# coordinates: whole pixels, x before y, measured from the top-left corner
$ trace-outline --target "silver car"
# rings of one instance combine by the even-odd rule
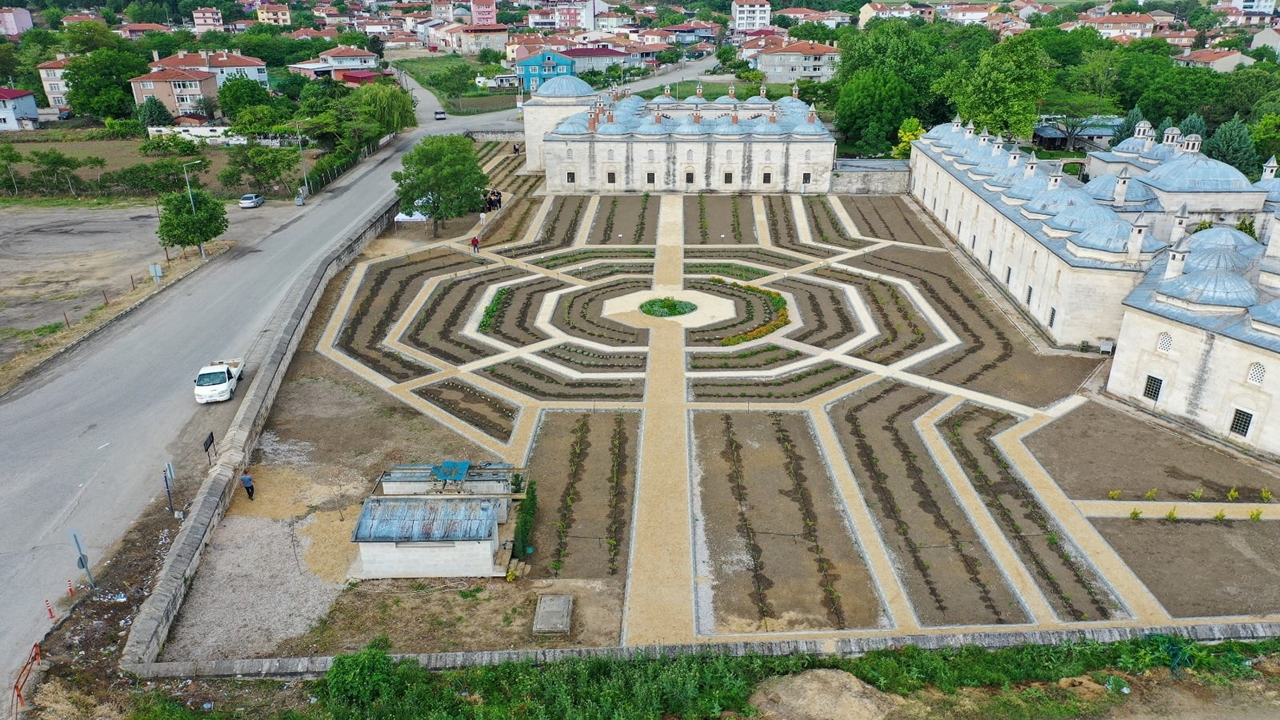
[[[259,194],[246,194],[239,199],[239,208],[254,208],[259,207],[265,203],[265,198]]]

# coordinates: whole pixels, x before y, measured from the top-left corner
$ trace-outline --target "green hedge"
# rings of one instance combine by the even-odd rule
[[[530,538],[537,506],[535,481],[529,481],[526,492],[526,498],[520,502],[514,535],[513,557],[522,558],[526,557],[526,552]]]

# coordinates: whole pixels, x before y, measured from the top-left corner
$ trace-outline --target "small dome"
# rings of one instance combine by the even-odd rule
[[[1184,272],[1194,272],[1206,270],[1221,270],[1236,273],[1240,273],[1251,265],[1251,259],[1236,250],[1223,247],[1208,247],[1191,251],[1185,261]]]
[[[1174,159],[1162,164],[1139,178],[1143,182],[1165,192],[1201,192],[1250,191],[1255,189],[1244,174],[1230,165],[1210,158],[1200,153],[1183,153]]]
[[[1250,308],[1249,312],[1252,319],[1256,322],[1259,322],[1280,329],[1280,300],[1276,300],[1265,304]]]
[[[1045,191],[1024,205],[1026,211],[1037,214],[1050,215],[1055,215],[1073,206],[1080,205],[1096,205],[1095,200],[1082,190],[1061,185],[1057,189]]]
[[[704,103],[709,102],[706,98],[695,95],[687,97],[684,101],[685,103],[696,104],[700,104]]]
[[[805,121],[796,123],[790,132],[795,135],[813,136],[828,135],[828,130],[816,119],[812,122]]]
[[[758,136],[765,136],[776,137],[784,134],[788,131],[783,126],[775,122],[771,122],[766,119],[758,122],[752,131],[752,134]]]
[[[1120,216],[1109,208],[1093,203],[1071,205],[1046,221],[1046,225],[1054,229],[1079,232],[1101,224],[1113,223],[1121,220]]]
[[[704,135],[708,133],[710,128],[698,122],[694,122],[692,114],[684,117],[680,123],[671,132],[680,135]]]
[[[566,135],[584,135],[590,133],[587,121],[572,117],[562,122],[553,132],[557,134]]]
[[[1113,201],[1118,180],[1118,176],[1113,174],[1106,174],[1097,176],[1084,185],[1083,189],[1098,201],[1108,202]],[[1146,202],[1157,199],[1149,187],[1130,178],[1125,197],[1125,202]]]
[[[749,98],[744,102],[755,105],[762,104],[772,104],[772,102],[767,98],[756,95]]]
[[[676,98],[665,95],[660,95],[648,102],[655,103],[659,103],[663,104],[668,103],[673,103],[677,102]]]
[[[1113,221],[1093,226],[1069,238],[1069,242],[1079,247],[1111,253],[1126,253],[1131,230],[1130,223],[1117,219]]]
[[[1272,178],[1268,179],[1263,179],[1252,185],[1259,190],[1265,190],[1269,193],[1266,198],[1266,202],[1280,202],[1280,178]]]
[[[746,134],[752,130],[741,123],[733,123],[730,119],[726,118],[724,122],[717,123],[712,129],[713,134],[718,135],[736,136]]]
[[[1122,141],[1111,149],[1111,152],[1123,155],[1137,155],[1141,153],[1145,146],[1145,139],[1136,137],[1131,137]]]
[[[1258,247],[1257,241],[1238,229],[1227,227],[1214,227],[1192,234],[1188,239],[1188,246],[1192,251],[1213,248],[1223,248],[1235,251]]]
[[[1042,194],[1048,189],[1049,176],[1038,169],[1029,177],[1024,177],[1013,184],[1002,194],[1007,198],[1027,201]]]
[[[977,165],[969,170],[970,174],[974,176],[984,177],[988,177],[996,175],[1008,169],[1009,165],[1009,155],[998,145],[994,145],[991,153],[980,161]]]
[[[715,100],[716,103],[726,103],[724,104],[740,102],[738,98],[726,95],[720,97]]]
[[[650,136],[662,136],[670,134],[675,124],[668,121],[660,124],[650,121],[642,124],[634,130],[635,135]]]
[[[955,127],[954,123],[943,123],[934,126],[923,135],[923,139],[936,140],[953,135],[960,132],[959,128]]]
[[[637,112],[643,108],[645,104],[645,100],[637,95],[630,95],[619,100],[615,105],[615,109],[619,112]]]
[[[540,84],[538,88],[532,93],[534,97],[574,98],[578,97],[595,96],[596,92],[588,83],[575,76],[566,75],[553,78]]]
[[[984,181],[989,187],[1009,188],[1021,180],[1025,174],[1025,158],[1020,158],[1015,165],[1008,165],[1008,158],[1005,157],[1006,165],[1003,169]]]
[[[1203,270],[1162,281],[1158,287],[1160,293],[1196,304],[1226,307],[1250,307],[1258,302],[1259,296],[1257,289],[1241,276],[1222,270]]]
[[[972,135],[956,143],[943,151],[944,155],[950,157],[959,157],[963,156],[974,148],[979,147],[979,136]]]
[[[1157,142],[1150,148],[1139,154],[1140,159],[1150,162],[1162,162],[1174,157],[1177,153],[1176,147],[1172,145],[1167,145]]]
[[[600,135],[610,135],[614,136],[630,134],[632,130],[623,123],[615,122],[605,122],[597,127],[596,133]]]

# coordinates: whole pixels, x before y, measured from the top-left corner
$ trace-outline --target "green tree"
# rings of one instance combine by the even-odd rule
[[[134,97],[129,82],[132,78],[147,74],[150,69],[143,58],[132,52],[109,48],[102,48],[86,55],[68,60],[63,78],[68,89],[66,95],[67,102],[76,113],[88,115],[102,119],[131,117],[135,107]]]
[[[1087,51],[1083,56],[1082,62],[1065,70],[1068,88],[1078,92],[1086,92],[1100,98],[1114,99],[1117,94],[1116,83],[1118,72],[1118,53],[1113,49]]]
[[[1171,117],[1167,116],[1155,127],[1155,137],[1158,142],[1162,142],[1165,132],[1175,126]]]
[[[71,24],[62,31],[62,49],[69,53],[84,54],[102,48],[125,48],[127,43],[103,24],[92,22],[82,22]]]
[[[134,117],[145,127],[173,126],[174,122],[173,116],[163,104],[155,96],[148,96],[144,102],[136,106]]]
[[[1237,115],[1219,127],[1203,146],[1204,153],[1212,158],[1228,164],[1249,176],[1257,176],[1259,172],[1259,162],[1257,150],[1247,127]]]
[[[86,165],[83,159],[68,155],[56,149],[32,150],[27,154],[27,162],[35,168],[29,177],[29,181],[37,189],[46,194],[62,194],[64,185],[68,193],[75,195],[77,192],[76,188],[83,186],[84,182],[75,172]]]
[[[227,80],[218,91],[218,98],[224,113],[234,122],[240,111],[246,108],[259,105],[269,105],[271,100],[269,91],[255,80],[247,77],[238,76]]]
[[[366,43],[365,48],[367,51],[375,53],[380,60],[384,56],[385,44],[382,38],[376,35],[370,35]]]
[[[937,88],[951,99],[962,116],[1001,135],[1017,137],[1029,137],[1039,116],[1039,103],[1049,88],[1051,80],[1049,70],[1050,60],[1035,40],[1024,35],[1013,37],[983,52],[974,72],[952,71],[938,81]]]
[[[359,106],[364,115],[378,124],[383,133],[395,133],[407,127],[415,127],[417,123],[413,100],[409,93],[399,86],[388,83],[374,83],[362,85],[354,91],[351,97]]]
[[[1273,113],[1262,116],[1250,129],[1250,135],[1255,145],[1257,156],[1265,158],[1280,155],[1280,113]],[[1,151],[6,146],[0,146]]]
[[[1117,127],[1112,140],[1112,147],[1123,140],[1133,137],[1137,124],[1144,121],[1144,116],[1139,108],[1133,107],[1125,116],[1122,123]]]
[[[404,692],[405,682],[388,652],[390,644],[384,636],[374,639],[365,649],[353,654],[336,656],[326,676],[324,684],[328,705],[336,709],[343,709],[350,717],[366,717],[392,699],[400,697]]]
[[[200,246],[203,255],[203,244],[217,237],[226,231],[228,224],[225,207],[221,201],[205,191],[194,189],[190,192],[173,192],[160,197],[161,212],[157,233],[161,245],[167,247],[187,247]]]
[[[497,50],[489,48],[484,48],[478,52],[477,58],[478,62],[485,65],[494,64],[499,64],[505,59],[503,53]]]
[[[62,21],[66,14],[60,9],[56,7],[48,7],[41,13],[41,17],[48,28],[52,30],[57,30],[61,29],[63,25]]]
[[[731,45],[727,45],[716,49],[715,56],[718,62],[723,65],[730,63],[737,59],[737,48]]]
[[[101,175],[101,183],[111,187],[116,187],[128,194],[153,196],[159,213],[159,197],[166,193],[180,192],[184,196],[188,177],[193,189],[201,187],[200,174],[206,170],[205,164],[189,166],[185,175],[183,171],[183,160],[176,158],[164,158],[151,163],[138,164]]]
[[[674,48],[669,49],[658,52],[656,58],[660,64],[667,65],[671,65],[680,62],[683,56],[682,50]]]
[[[16,169],[16,166],[22,163],[24,159],[22,154],[14,148],[11,143],[0,144],[0,172],[7,176],[13,189],[13,193],[16,197],[19,191],[19,180],[21,176]]]
[[[453,100],[457,109],[462,109],[461,96],[474,88],[474,78],[468,65],[461,62],[455,62],[447,65],[442,69],[428,76],[428,85],[442,95],[445,100]]]
[[[276,192],[276,186],[282,186],[283,194],[291,195],[295,192],[301,172],[299,151],[295,148],[277,148],[264,146],[254,142],[243,145],[233,146],[228,153],[227,166],[218,176],[219,183],[228,188],[246,185],[254,192],[269,194]]]
[[[856,152],[867,155],[883,155],[893,149],[895,131],[914,109],[912,89],[901,79],[878,70],[863,70],[854,74],[842,89],[836,105],[835,125]]]
[[[239,112],[232,126],[233,133],[244,136],[256,136],[270,134],[277,131],[278,127],[286,122],[287,118],[275,108],[269,105],[254,105],[243,109]]]
[[[796,25],[795,20],[789,16],[785,15],[773,15],[771,19],[772,23],[776,26],[783,29],[792,28]]]
[[[897,159],[908,159],[911,151],[911,142],[921,137],[926,132],[917,118],[908,118],[903,121],[898,130],[898,144],[893,148],[892,156]]]
[[[482,208],[484,193],[489,181],[476,159],[473,142],[463,136],[434,136],[425,138],[402,158],[403,170],[393,172],[392,177],[396,184],[402,212],[419,212],[431,218],[435,235],[448,219],[459,217]]]
[[[303,90],[309,83],[308,79],[303,76],[293,73],[289,73],[286,77],[282,78],[276,85],[276,91],[288,98],[295,101],[299,100],[302,94]]]
[[[1088,93],[1069,92],[1053,87],[1046,96],[1042,108],[1042,113],[1052,118],[1051,123],[1065,135],[1066,149],[1071,150],[1076,148],[1080,134],[1096,116],[1114,114],[1115,108],[1110,99],[1098,97]]]
[[[1208,134],[1207,124],[1203,118],[1197,113],[1192,113],[1183,119],[1178,126],[1184,136],[1195,134],[1201,136],[1203,140]]]
[[[800,41],[810,41],[822,43],[834,43],[838,37],[838,31],[823,23],[808,22],[797,25],[788,32],[789,39]]]

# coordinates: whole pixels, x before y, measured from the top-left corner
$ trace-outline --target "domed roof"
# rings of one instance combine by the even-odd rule
[[[1049,175],[1038,169],[1029,177],[1024,177],[1013,184],[1003,194],[1006,198],[1020,200],[1029,200],[1040,195],[1046,191],[1049,183]]]
[[[1280,328],[1280,300],[1276,300],[1265,304],[1250,308],[1249,312],[1253,320],[1275,327]]]
[[[1005,157],[1006,167],[984,181],[986,185],[993,187],[1009,188],[1022,179],[1025,173],[1025,158],[1020,158],[1015,165],[1008,165],[1008,158]]]
[[[828,131],[816,118],[813,122],[805,121],[796,123],[790,132],[795,135],[813,136],[820,135],[827,135]]]
[[[1055,215],[1075,205],[1096,205],[1094,199],[1081,189],[1060,186],[1056,189],[1045,191],[1025,204],[1024,208],[1029,212],[1047,215]]]
[[[615,110],[620,113],[632,113],[641,110],[645,104],[645,100],[637,95],[630,95],[619,100],[615,105]]]
[[[589,128],[586,120],[577,116],[571,116],[559,124],[554,131],[556,134],[567,135],[584,135],[590,133]]]
[[[1243,232],[1234,228],[1226,227],[1214,227],[1192,234],[1188,239],[1188,246],[1192,251],[1213,248],[1223,248],[1233,250],[1240,250],[1258,247],[1255,240]]]
[[[671,132],[682,135],[703,135],[709,133],[709,128],[694,120],[693,115],[687,115],[682,120]]]
[[[749,104],[771,104],[772,102],[768,98],[756,95],[747,99],[745,102]]]
[[[1280,202],[1280,177],[1275,178],[1263,179],[1254,183],[1254,187],[1261,190],[1265,190],[1269,193],[1266,198],[1266,202]]]
[[[534,97],[574,98],[579,97],[593,96],[597,93],[590,85],[576,76],[566,75],[553,78],[542,83],[533,93]]]
[[[1183,153],[1177,157],[1158,166],[1145,175],[1139,177],[1140,181],[1166,192],[1214,192],[1255,190],[1245,175],[1230,165],[1210,158],[1200,153]]]
[[[761,119],[752,130],[752,135],[763,136],[777,136],[787,133],[786,128],[776,122],[771,122],[766,119]]]
[[[1142,152],[1145,145],[1145,138],[1129,137],[1110,149],[1112,153],[1126,155],[1136,155]]]
[[[1087,204],[1077,204],[1071,205],[1046,221],[1046,225],[1059,230],[1074,231],[1082,231],[1098,225],[1116,222],[1122,219],[1111,209],[1091,202]]]
[[[597,127],[596,134],[603,135],[613,135],[613,136],[630,134],[631,130],[627,125],[617,122],[605,122]]]
[[[648,102],[657,103],[674,103],[678,101],[675,98],[664,94],[665,95],[660,95]]]
[[[942,123],[932,127],[922,137],[926,139],[933,140],[941,139],[962,132],[957,123]]]
[[[1162,281],[1158,287],[1160,293],[1196,304],[1229,307],[1250,307],[1258,302],[1259,294],[1256,288],[1241,276],[1222,270],[1203,270]]]
[[[1223,247],[1208,247],[1200,249],[1196,249],[1189,253],[1184,266],[1184,272],[1193,272],[1205,270],[1222,270],[1234,273],[1238,273],[1249,267],[1251,260],[1237,250]]]
[[[735,103],[740,101],[738,98],[725,95],[720,97],[715,100],[716,103]]]
[[[1077,246],[1094,250],[1115,253],[1126,253],[1131,230],[1130,223],[1117,218],[1116,220],[1095,225],[1069,238],[1069,242]]]
[[[1159,143],[1155,143],[1152,147],[1140,153],[1139,157],[1143,160],[1151,162],[1161,162],[1169,159],[1173,157],[1177,154],[1176,146]]]
[[[670,134],[675,124],[668,122],[660,123],[648,121],[636,127],[634,134],[646,136],[658,136]]]
[[[709,102],[706,98],[696,95],[687,97],[684,101],[685,103],[698,104]]]
[[[1096,199],[1105,202],[1111,202],[1115,195],[1115,190],[1119,177],[1114,174],[1107,174],[1097,176],[1084,185],[1083,189]],[[1125,202],[1146,202],[1157,199],[1149,187],[1130,178],[1125,197]]]
[[[975,135],[971,135],[963,139],[948,148],[944,149],[943,154],[949,157],[958,157],[962,156],[971,150],[979,146],[979,136]]]
[[[977,165],[969,170],[970,174],[976,176],[987,177],[996,175],[1008,169],[1009,167],[1009,155],[998,145],[992,145],[993,149],[991,153],[980,161]]]

